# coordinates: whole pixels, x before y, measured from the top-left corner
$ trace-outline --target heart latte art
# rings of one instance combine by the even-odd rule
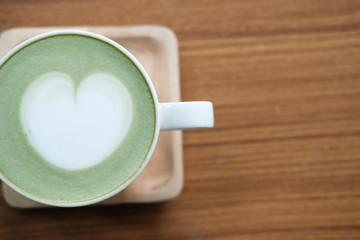
[[[132,116],[132,102],[130,94],[126,87],[114,76],[101,72],[86,77],[77,87],[69,76],[60,72],[50,72],[42,75],[32,82],[26,91],[21,104],[21,119],[24,130],[31,144],[45,160],[58,167],[69,170],[78,170],[92,167],[107,158],[120,144],[128,132],[131,124]]]

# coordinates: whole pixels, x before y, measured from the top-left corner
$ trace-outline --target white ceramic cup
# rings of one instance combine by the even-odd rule
[[[149,76],[142,65],[139,62],[132,54],[119,44],[101,35],[85,31],[71,30],[59,30],[41,34],[31,38],[18,45],[6,54],[0,61],[0,66],[4,63],[14,54],[24,47],[40,39],[46,38],[50,36],[66,34],[72,34],[88,36],[94,38],[99,39],[115,47],[123,53],[136,65],[143,75],[150,89],[155,103],[156,123],[154,137],[153,141],[146,159],[143,164],[132,177],[115,190],[91,200],[73,203],[56,203],[32,196],[20,188],[9,181],[6,178],[0,170],[0,176],[1,180],[14,190],[19,193],[28,198],[41,203],[53,206],[66,207],[73,207],[89,205],[102,201],[120,192],[133,182],[143,170],[149,161],[153,153],[156,146],[160,130],[178,130],[202,128],[211,128],[214,124],[213,106],[211,102],[205,101],[183,102],[159,103],[155,89]]]

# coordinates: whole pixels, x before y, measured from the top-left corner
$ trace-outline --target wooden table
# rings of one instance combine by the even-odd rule
[[[23,26],[121,25],[158,24],[172,28],[179,38],[182,100],[212,100],[215,107],[216,127],[211,130],[190,131],[183,133],[185,181],[183,193],[174,200],[158,204],[109,206],[68,209],[18,210],[9,208],[0,197],[0,239],[241,239],[360,239],[360,0],[289,1],[282,0],[184,1],[120,1],[116,0],[70,1],[0,0],[0,30]]]

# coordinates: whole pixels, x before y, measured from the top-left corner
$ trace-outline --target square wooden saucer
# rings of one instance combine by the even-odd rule
[[[33,36],[49,31],[64,29],[72,29],[89,31],[103,35],[117,42],[131,52],[140,62],[144,67],[150,76],[154,84],[160,102],[175,102],[180,101],[179,63],[177,39],[172,30],[162,26],[143,25],[145,26],[109,26],[89,27],[85,26],[79,27],[49,27],[17,28],[6,30],[0,36],[0,57],[4,56],[8,51],[23,41]],[[156,149],[148,165],[137,179],[128,187],[123,191],[109,199],[97,204],[98,205],[104,205],[126,203],[146,203],[170,200],[180,194],[183,184],[182,136],[181,131],[166,131],[160,133]],[[14,191],[2,183],[2,189],[5,200],[10,206],[18,208],[28,208],[47,207],[47,205],[43,205],[26,198]]]

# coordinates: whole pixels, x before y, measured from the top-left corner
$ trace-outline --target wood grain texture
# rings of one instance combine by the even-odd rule
[[[184,158],[185,180],[183,193],[175,200],[163,203],[144,205],[126,205],[98,208],[23,210],[11,209],[0,199],[0,239],[93,239],[333,239],[360,239],[360,1],[341,0],[295,1],[286,0],[180,1],[144,1],[94,0],[90,1],[0,0],[0,30],[23,26],[119,25],[160,24],[172,28],[179,37],[182,100],[212,100],[215,107],[215,128],[211,130],[188,131],[184,133]]]

